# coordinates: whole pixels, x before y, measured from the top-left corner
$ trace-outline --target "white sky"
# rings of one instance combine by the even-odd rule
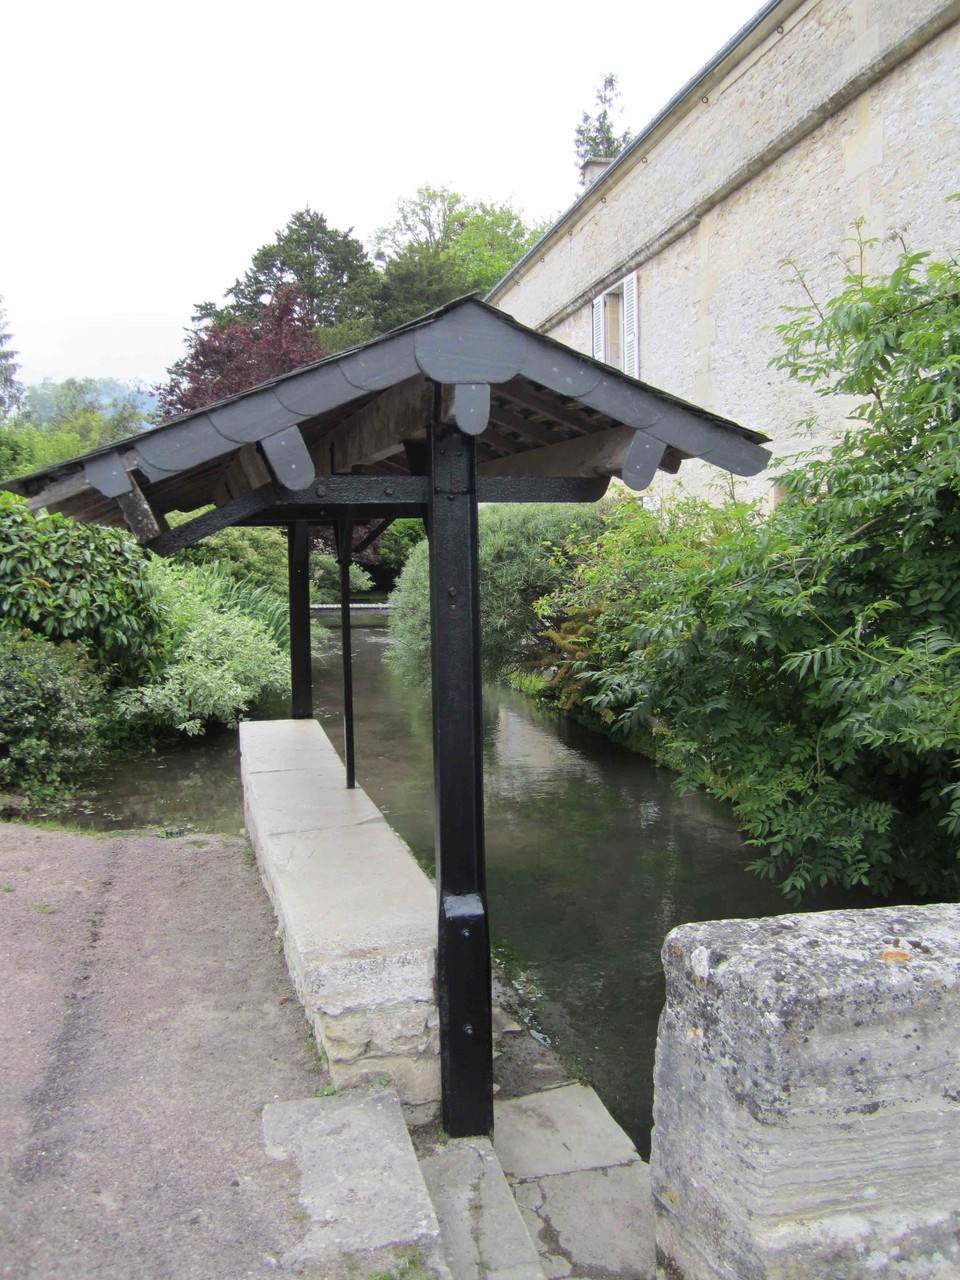
[[[4,190],[0,199],[0,294],[23,382],[102,375],[155,383],[182,350],[182,333],[197,301],[220,298],[260,246],[307,204],[366,242],[392,215],[396,201],[425,183],[451,186],[471,199],[515,201],[530,220],[558,215],[579,192],[572,133],[608,69],[620,76],[621,127],[639,131],[669,99],[759,8],[762,0],[610,0],[604,5],[482,0],[468,9],[437,0],[400,4],[311,1],[173,0],[150,6],[112,0],[36,0],[9,5],[4,17]]]

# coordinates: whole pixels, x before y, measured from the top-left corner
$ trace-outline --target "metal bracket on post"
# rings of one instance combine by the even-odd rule
[[[438,899],[438,975],[443,1123],[448,1134],[456,1137],[492,1134],[493,1123],[491,980],[484,849],[481,704],[475,440],[456,428],[441,426],[439,389],[431,434],[430,555],[435,801],[435,833]]]

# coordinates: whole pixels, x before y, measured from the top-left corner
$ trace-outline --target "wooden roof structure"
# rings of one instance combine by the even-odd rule
[[[476,461],[483,502],[485,481],[508,477],[602,481],[618,475],[631,489],[645,489],[658,468],[675,473],[685,459],[699,458],[737,475],[754,475],[766,465],[765,437],[636,380],[529,329],[472,297],[458,301],[369,343],[305,367],[198,411],[175,418],[140,436],[4,484],[34,505],[84,521],[128,527],[139,540],[161,552],[175,549],[174,540],[162,540],[168,511],[189,511],[211,504],[223,512],[205,531],[243,520],[282,524],[288,497],[314,487],[314,496],[335,502],[338,476],[365,476],[384,482],[417,474],[438,387],[443,388],[442,419],[477,437]],[[355,488],[354,493],[390,499],[387,483]],[[572,485],[539,486],[543,499],[574,492]],[[506,489],[494,484],[486,486],[492,501]],[[600,495],[598,484],[580,491]]]
[[[144,546],[168,555],[232,524],[282,525],[288,528],[292,717],[313,717],[308,558],[310,525],[333,524],[340,562],[346,786],[355,782],[348,574],[351,556],[400,515],[422,515],[429,538],[438,917],[437,966],[443,1121],[450,1136],[488,1134],[493,1126],[492,1025],[483,810],[477,508],[479,502],[596,501],[616,475],[635,491],[647,487],[659,468],[674,473],[685,459],[699,458],[736,475],[757,474],[769,460],[761,436],[569,349],[473,298],[460,300],[370,343],[310,365],[124,441],[5,484],[37,506],[89,522],[126,526]],[[171,530],[165,516],[213,506]],[[354,548],[355,526],[372,522]]]

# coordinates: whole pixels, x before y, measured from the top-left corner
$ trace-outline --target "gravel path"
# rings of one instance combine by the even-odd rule
[[[140,834],[104,839],[0,823],[0,1276],[23,1280],[223,1280],[286,1275],[280,1256],[302,1233],[296,1169],[267,1159],[260,1131],[260,1109],[269,1101],[309,1096],[328,1081],[311,1067],[306,1027],[275,944],[273,915],[244,840],[213,837],[166,839]]]

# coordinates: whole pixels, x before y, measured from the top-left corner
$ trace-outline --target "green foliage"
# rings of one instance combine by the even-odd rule
[[[79,524],[61,515],[34,516],[20,499],[0,491],[0,629],[36,631],[53,640],[74,640],[88,649],[99,665],[120,678],[136,678],[157,669],[162,657],[164,628],[152,578],[147,574],[144,554],[126,534],[114,529]]]
[[[16,359],[18,353],[9,346],[11,338],[6,326],[4,309],[0,305],[0,424],[18,410],[22,397],[23,389],[16,376],[19,366]],[[0,475],[7,474],[0,467]]]
[[[582,532],[597,533],[601,525],[598,512],[564,505],[497,505],[481,508],[479,515],[479,565],[482,668],[486,678],[494,678],[521,664],[539,626],[534,602],[558,585],[567,559],[566,547],[576,545]],[[392,597],[390,628],[394,642],[388,660],[404,677],[416,681],[426,678],[430,665],[429,549],[425,540],[413,548]]]
[[[319,551],[311,553],[309,560],[309,571],[311,583],[311,598],[314,603],[330,604],[340,602],[340,570],[336,558],[328,553]],[[349,591],[351,596],[369,591],[373,585],[373,580],[370,574],[360,565],[351,562],[349,570]]]
[[[170,562],[174,564],[216,564],[234,578],[269,590],[286,601],[288,589],[287,540],[283,533],[275,528],[245,528],[230,526],[177,553]],[[175,512],[167,516],[171,527],[177,527],[197,517],[203,511],[194,511],[187,514]]]
[[[582,113],[581,121],[575,130],[575,146],[576,164],[581,168],[590,159],[614,159],[633,139],[629,129],[620,135],[613,129],[612,112],[616,110],[616,104],[620,94],[617,76],[611,72],[606,75],[595,97],[598,112],[592,116],[586,112]]]
[[[918,894],[955,897],[960,889],[960,446],[960,273],[956,262],[928,263],[924,254],[904,254],[892,276],[875,282],[852,270],[842,293],[822,310],[813,304],[797,310],[781,330],[786,351],[777,364],[824,395],[857,396],[852,429],[826,456],[814,457],[781,481],[788,496],[768,519],[744,505],[715,510],[689,504],[658,519],[627,503],[550,608],[561,617],[593,609],[588,659],[580,666],[594,687],[587,701],[613,716],[621,731],[652,725],[665,758],[680,769],[683,780],[729,800],[761,854],[752,867],[796,899],[816,884],[863,885],[887,893],[900,880]]]
[[[202,566],[156,566],[154,572],[162,602],[170,620],[169,661],[155,681],[137,687],[120,690],[115,696],[115,710],[125,721],[153,730],[174,729],[192,735],[202,732],[207,723],[216,722],[231,726],[263,697],[271,693],[282,693],[289,685],[288,659],[279,647],[266,621],[242,610],[242,587],[229,574]]]
[[[0,790],[22,793],[35,803],[46,802],[70,790],[98,757],[98,715],[103,702],[103,688],[81,650],[69,644],[57,645],[40,637],[0,629]]]
[[[422,520],[415,518],[401,518],[394,521],[380,537],[379,544],[381,561],[397,575],[402,570],[414,547],[425,539],[426,533]]]
[[[102,446],[112,444],[145,430],[153,398],[134,386],[111,379],[84,378],[55,383],[49,379],[21,391],[16,407],[20,411],[0,423],[0,477],[10,478],[49,466]]]
[[[398,201],[396,221],[376,233],[376,258],[382,269],[372,308],[376,333],[385,331],[467,294],[490,289],[540,236],[542,227],[527,227],[520,213],[508,203],[498,205],[469,200],[445,187],[435,188],[424,186],[411,198]]]

